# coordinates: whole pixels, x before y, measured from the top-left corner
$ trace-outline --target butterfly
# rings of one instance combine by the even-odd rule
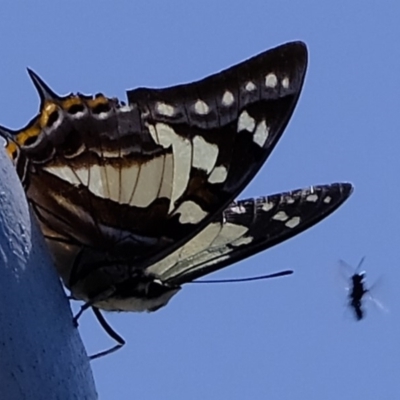
[[[27,70],[41,98],[40,111],[24,128],[15,131],[0,126],[0,135],[6,139],[5,148],[15,167],[50,249],[59,273],[73,298],[85,301],[82,310],[92,307],[100,319],[99,309],[110,311],[153,311],[165,306],[184,284],[246,258],[292,237],[323,219],[340,206],[352,194],[352,184],[344,183],[317,186],[259,198],[235,201],[236,197],[250,182],[269,156],[282,134],[294,110],[302,88],[307,66],[307,48],[302,42],[291,42],[264,52],[235,66],[196,82],[160,89],[139,88],[127,91],[127,103],[99,94],[92,96],[73,94],[58,96],[33,70]]]

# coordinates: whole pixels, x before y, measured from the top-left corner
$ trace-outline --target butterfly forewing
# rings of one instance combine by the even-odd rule
[[[149,271],[153,272],[163,280],[175,285],[185,283],[239,261],[282,242],[298,234],[322,220],[339,207],[352,193],[352,186],[348,184],[333,184],[319,186],[253,199],[237,201],[232,204],[217,218],[190,241],[161,261],[149,267]]]
[[[55,252],[64,253],[72,246],[79,244],[113,253],[130,260],[143,268],[159,260],[189,240],[206,226],[214,216],[221,212],[249,182],[263,164],[277,142],[289,120],[301,91],[307,64],[307,52],[303,43],[295,42],[275,48],[231,68],[197,82],[164,89],[139,89],[128,91],[128,105],[100,95],[94,97],[78,95],[58,97],[34,73],[30,73],[41,94],[42,102],[41,113],[30,125],[15,134],[15,141],[19,146],[19,159],[24,160],[24,175],[20,176],[26,187],[27,193],[47,237],[53,238],[52,245]]]

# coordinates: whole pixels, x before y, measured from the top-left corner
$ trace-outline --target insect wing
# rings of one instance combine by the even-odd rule
[[[232,264],[282,242],[304,231],[328,216],[342,204],[352,193],[352,185],[344,183],[318,186],[269,196],[235,202],[228,207],[220,217],[216,219],[190,241],[161,261],[149,267],[148,270],[160,276],[163,281],[180,285]]]
[[[16,166],[43,231],[52,243],[57,259],[74,258],[79,245],[116,253],[143,268],[159,260],[189,240],[226,207],[250,181],[268,157],[286,127],[298,99],[304,79],[307,63],[307,52],[304,43],[294,42],[272,49],[231,68],[197,82],[164,89],[138,89],[127,92],[129,104],[123,104],[100,94],[95,96],[71,95],[63,97],[57,96],[37,75],[29,71],[41,97],[41,113],[23,129],[12,134],[3,127],[0,131],[8,140],[7,149]]]

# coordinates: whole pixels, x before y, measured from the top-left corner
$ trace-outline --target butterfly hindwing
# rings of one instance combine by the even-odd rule
[[[252,199],[238,201],[231,204],[220,217],[213,220],[202,232],[176,251],[161,261],[149,267],[149,271],[158,275],[163,281],[176,285],[186,283],[239,261],[282,242],[302,232],[325,218],[340,206],[352,194],[352,186],[348,184],[332,184],[318,186]]]

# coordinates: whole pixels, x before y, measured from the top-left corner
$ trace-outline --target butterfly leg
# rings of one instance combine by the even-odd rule
[[[109,349],[95,354],[90,356],[89,355],[90,360],[93,360],[104,356],[112,353],[118,350],[124,346],[125,344],[125,340],[114,331],[105,319],[98,308],[94,307],[91,308],[100,324],[110,337],[114,339],[117,343],[116,345]]]
[[[86,310],[91,307],[98,302],[108,299],[115,291],[115,287],[111,287],[97,295],[82,305],[78,313],[74,316],[73,321],[73,322],[76,327],[80,324],[78,324],[78,320],[85,310]]]

